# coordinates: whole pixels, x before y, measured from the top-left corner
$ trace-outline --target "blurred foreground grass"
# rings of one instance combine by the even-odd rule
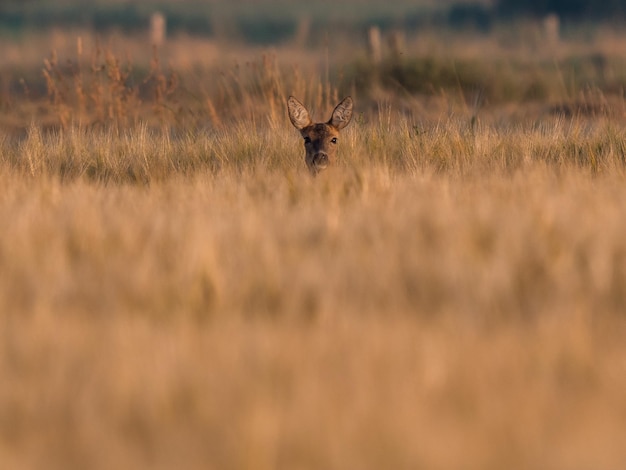
[[[621,440],[626,427],[624,349],[626,273],[624,138],[610,121],[558,120],[539,128],[476,126],[453,120],[417,132],[404,116],[384,112],[378,120],[355,122],[342,135],[340,165],[313,180],[301,160],[301,143],[285,122],[280,127],[243,125],[213,134],[175,137],[142,127],[107,131],[70,129],[49,134],[33,127],[25,138],[6,137],[0,143],[0,219],[5,221],[0,240],[0,459],[11,468],[355,468],[617,468],[625,458]]]

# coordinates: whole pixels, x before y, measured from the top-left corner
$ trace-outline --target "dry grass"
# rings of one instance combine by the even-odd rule
[[[393,57],[386,46],[382,63],[375,68],[367,56],[367,45],[363,37],[336,32],[331,43],[305,49],[294,40],[270,49],[179,35],[170,38],[157,50],[151,47],[146,37],[115,34],[99,37],[88,31],[52,32],[0,44],[0,130],[19,135],[33,123],[48,129],[80,127],[128,127],[140,124],[178,132],[218,127],[243,122],[281,124],[286,96],[293,93],[316,111],[323,113],[345,95],[352,94],[366,118],[377,116],[380,107],[389,106],[425,123],[445,121],[451,116],[469,119],[478,117],[486,123],[526,123],[552,115],[613,118],[623,122],[626,115],[623,97],[626,75],[623,35],[604,28],[582,33],[549,48],[544,46],[540,31],[521,28],[496,31],[488,37],[426,31],[406,38],[405,54]]]
[[[540,130],[479,128],[472,134],[453,121],[413,136],[411,124],[396,116],[347,128],[341,166],[315,179],[309,178],[299,157],[300,139],[270,129],[242,127],[213,136],[189,136],[177,140],[139,128],[124,133],[71,131],[47,135],[35,129],[19,145],[9,138],[2,145],[0,216],[6,223],[0,240],[2,335],[0,411],[0,456],[13,468],[321,468],[616,468],[625,457],[620,442],[625,427],[623,347],[626,270],[623,139],[608,123],[591,128],[562,123]]]
[[[0,461],[10,469],[50,468],[381,469],[619,468],[626,457],[621,441],[626,430],[625,381],[626,285],[626,141],[619,117],[608,115],[506,122],[495,111],[484,119],[469,112],[439,112],[440,119],[420,119],[386,105],[359,113],[342,135],[338,166],[315,179],[307,176],[300,137],[291,129],[281,99],[295,85],[323,116],[335,90],[323,82],[287,77],[268,65],[261,73],[269,87],[232,88],[240,108],[214,107],[226,119],[200,132],[163,117],[173,127],[126,121],[115,115],[107,122],[81,126],[73,120],[51,130],[35,122],[24,135],[0,136],[0,379]],[[72,113],[80,108],[74,98],[61,102]]]

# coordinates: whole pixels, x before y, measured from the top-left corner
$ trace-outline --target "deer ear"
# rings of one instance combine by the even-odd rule
[[[352,98],[348,96],[341,101],[335,108],[332,114],[329,124],[340,130],[347,126],[352,118],[353,102]]]
[[[292,123],[296,129],[301,130],[306,127],[312,124],[311,118],[307,110],[302,103],[292,96],[290,96],[287,101],[289,117]]]

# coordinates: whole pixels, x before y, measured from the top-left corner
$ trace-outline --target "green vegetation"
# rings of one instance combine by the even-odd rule
[[[428,23],[437,17],[445,17],[446,5],[436,2],[418,2],[403,0],[384,5],[372,0],[339,2],[331,6],[325,3],[269,0],[258,2],[199,2],[195,1],[171,2],[53,2],[32,0],[24,3],[5,3],[0,6],[0,30],[9,30],[15,33],[61,27],[70,28],[89,27],[101,33],[113,30],[121,30],[128,33],[146,29],[152,12],[159,11],[166,14],[169,32],[233,38],[239,37],[249,43],[274,43],[288,38],[303,19],[311,20],[313,33],[322,28],[326,33],[318,35],[318,39],[323,39],[324,34],[337,28],[358,32],[374,24],[385,28]]]
[[[384,30],[400,29],[413,32],[426,28],[460,28],[489,32],[502,20],[507,21],[523,18],[543,18],[552,13],[569,22],[613,21],[626,15],[626,1],[618,0],[599,3],[591,0],[497,0],[493,2],[477,0],[420,1],[400,0],[383,3],[373,0],[347,0],[330,5],[323,2],[271,0],[251,1],[212,1],[182,0],[174,3],[160,0],[144,1],[64,1],[28,0],[23,2],[7,1],[0,3],[0,33],[20,36],[35,31],[59,28],[90,28],[100,33],[119,31],[136,33],[147,28],[152,13],[159,11],[166,14],[169,32],[175,34],[183,33],[206,37],[234,39],[250,44],[277,44],[288,40],[304,22],[309,25],[313,40],[319,42],[337,29],[357,36],[374,24]]]
[[[565,18],[580,20],[607,20],[619,18],[623,18],[626,13],[626,1],[622,0],[614,0],[603,2],[598,2],[591,0],[535,0],[531,1],[519,0],[496,0],[496,8],[498,12],[506,16],[519,15],[519,14],[526,15],[544,16],[548,14],[555,13]]]

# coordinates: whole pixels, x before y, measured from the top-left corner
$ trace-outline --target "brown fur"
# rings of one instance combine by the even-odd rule
[[[292,123],[300,132],[305,141],[305,161],[311,174],[315,175],[335,162],[339,131],[348,125],[352,116],[353,101],[350,96],[343,99],[335,108],[328,122],[318,123],[313,122],[307,109],[292,95],[287,101],[289,116]]]

